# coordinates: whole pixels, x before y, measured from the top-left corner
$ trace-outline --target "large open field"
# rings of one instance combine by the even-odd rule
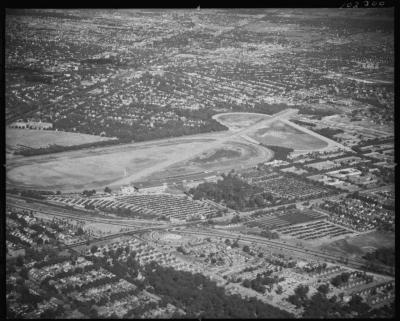
[[[375,231],[363,234],[353,237],[341,240],[336,241],[328,244],[324,244],[320,247],[326,250],[333,251],[352,256],[363,255],[376,249],[382,247],[392,247],[395,243],[395,234],[393,233]]]
[[[232,113],[216,114],[213,118],[233,131],[246,128],[255,124],[261,121],[269,119],[271,116],[263,114],[255,113],[241,113]]]
[[[273,151],[258,145],[250,144],[238,136],[234,141],[229,141],[217,147],[208,150],[200,154],[196,157],[177,163],[165,168],[161,171],[153,173],[149,178],[153,180],[160,179],[165,179],[175,177],[180,177],[187,175],[189,179],[193,179],[193,174],[197,173],[212,172],[227,171],[244,166],[254,166],[259,163],[271,160],[273,156]]]
[[[54,190],[71,191],[87,189],[102,189],[106,186],[116,188],[133,182],[144,181],[150,178],[167,178],[173,176],[209,171],[227,171],[241,166],[246,167],[271,160],[273,156],[273,152],[254,141],[244,139],[244,134],[262,131],[257,137],[263,137],[261,133],[270,133],[268,137],[274,137],[274,141],[267,144],[285,146],[288,140],[298,138],[294,143],[301,148],[306,147],[307,141],[314,150],[326,146],[315,138],[283,124],[279,121],[294,111],[288,110],[272,116],[248,113],[238,113],[222,114],[225,122],[230,124],[235,130],[159,140],[155,141],[81,150],[22,158],[10,159],[7,165],[7,182],[9,187],[14,186]],[[277,131],[282,135],[271,136],[271,132]]]
[[[21,166],[10,165],[7,178],[11,183],[28,187],[39,187],[45,189],[53,189],[68,190],[94,188],[103,188],[107,186],[124,185],[175,162],[190,157],[214,139],[203,139],[185,139],[177,141],[165,141],[157,143],[121,145],[107,148],[67,152],[53,155],[46,155],[22,159],[18,162]]]
[[[270,124],[266,127],[256,130],[250,137],[266,145],[273,145],[285,147],[290,148],[297,150],[315,150],[323,148],[327,146],[327,143],[305,132],[291,126],[287,123],[278,120]]]
[[[103,137],[92,135],[59,131],[41,130],[26,129],[6,128],[6,146],[8,150],[16,150],[23,146],[30,148],[43,148],[52,145],[70,146],[109,140],[109,137]]]

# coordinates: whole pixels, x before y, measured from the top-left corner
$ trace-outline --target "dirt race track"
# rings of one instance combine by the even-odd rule
[[[269,161],[273,156],[273,152],[255,142],[243,139],[243,135],[273,125],[279,119],[283,119],[294,110],[289,110],[272,116],[257,114],[236,113],[224,114],[220,116],[235,129],[222,132],[204,134],[146,142],[91,149],[79,150],[53,154],[29,157],[9,158],[7,164],[7,187],[16,187],[36,188],[46,190],[79,191],[86,189],[102,189],[106,186],[116,188],[134,182],[143,181],[155,174],[170,173],[179,173],[183,174],[188,171],[227,170],[240,166],[251,166],[261,162]],[[287,127],[283,126],[282,131]]]

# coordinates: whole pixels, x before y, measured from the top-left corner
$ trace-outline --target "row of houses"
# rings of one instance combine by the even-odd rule
[[[11,128],[28,129],[45,130],[49,130],[53,129],[53,124],[48,122],[36,121],[27,121],[17,120],[17,121],[10,124],[9,127]]]

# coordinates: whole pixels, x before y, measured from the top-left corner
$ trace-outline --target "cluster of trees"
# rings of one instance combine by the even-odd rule
[[[61,145],[53,144],[47,147],[35,148],[20,149],[14,152],[15,154],[25,156],[31,156],[48,154],[53,153],[58,153],[62,152],[82,149],[86,148],[97,147],[101,147],[119,144],[120,143],[126,143],[127,141],[113,139],[111,140],[94,142],[76,145],[66,146]]]
[[[230,221],[231,224],[236,224],[241,222],[241,219],[239,215],[236,215],[232,217]]]
[[[25,249],[25,261],[27,262],[36,261],[35,266],[36,267],[40,264],[44,264],[46,257],[46,262],[50,260],[52,260],[58,256],[58,252],[56,248],[50,247],[45,247],[40,249],[34,248],[29,248]]]
[[[287,298],[287,301],[294,305],[298,308],[302,306],[307,302],[308,298],[309,287],[306,285],[300,284],[295,288],[294,293]]]
[[[56,221],[50,221],[52,222],[48,223],[49,227],[53,229],[57,232],[62,232],[64,229],[61,227],[60,226]]]
[[[312,123],[299,120],[295,119],[294,119],[290,120],[290,121],[301,126],[310,127],[314,127],[317,125],[313,123]]]
[[[321,135],[329,138],[333,140],[335,140],[335,139],[334,135],[339,134],[344,132],[343,130],[334,128],[325,127],[323,128],[317,128],[319,129],[313,128],[312,130],[317,133]]]
[[[307,287],[300,285],[300,290],[295,289],[295,294],[292,296],[291,301],[295,302],[297,307],[304,307],[304,311],[302,315],[303,318],[351,318],[358,317],[356,318],[389,317],[394,317],[394,312],[393,305],[379,308],[377,309],[371,309],[368,304],[364,302],[360,296],[356,295],[352,296],[349,302],[345,303],[343,300],[343,293],[339,294],[339,298],[335,295],[328,299],[327,294],[329,290],[326,284],[319,286],[318,291],[312,295],[308,300],[307,295],[308,291]]]
[[[256,103],[253,108],[253,106],[244,107],[240,108],[240,111],[245,112],[249,112],[260,113],[270,115],[280,112],[288,108],[289,108],[289,106],[283,103],[271,104],[260,103]],[[290,108],[295,108],[298,106],[290,106]]]
[[[278,266],[282,268],[292,268],[296,266],[296,262],[291,260],[291,261],[284,260],[283,258],[279,259],[280,258],[266,258],[266,261],[274,265]]]
[[[239,248],[238,238],[237,240],[236,238],[236,240],[232,242],[230,239],[226,239],[225,242],[225,244],[232,247],[233,248]]]
[[[268,229],[265,229],[260,232],[260,236],[262,236],[268,239],[279,239],[279,234],[276,232],[272,232]]]
[[[215,131],[227,130],[227,128],[215,120],[210,117],[216,112],[211,109],[190,110],[184,109],[176,109],[170,106],[166,106],[162,107],[148,104],[139,104],[129,106],[124,110],[120,110],[120,114],[123,119],[124,112],[136,111],[142,118],[131,125],[114,119],[94,119],[88,118],[85,110],[75,110],[73,114],[68,115],[69,117],[56,120],[53,125],[56,129],[60,130],[71,131],[74,127],[77,132],[98,135],[104,131],[106,137],[116,137],[119,139],[114,143],[124,142],[153,140],[162,138],[196,134]],[[153,123],[153,127],[149,125],[150,118],[157,115],[163,117],[165,113],[175,114],[178,118]],[[196,126],[188,126],[188,120],[198,121]],[[186,120],[179,118],[185,116]]]
[[[93,299],[90,300],[86,302],[82,302],[77,300],[73,300],[73,305],[72,303],[73,308],[78,309],[79,312],[88,317],[92,319],[99,318],[97,310],[93,307],[96,303],[97,302]]]
[[[395,182],[395,172],[393,168],[380,168],[379,177],[385,184],[394,184]]]
[[[222,179],[216,182],[206,182],[201,184],[196,187],[189,190],[195,200],[204,199],[210,199],[218,203],[223,202],[227,205],[226,206],[235,210],[241,210],[259,208],[265,206],[266,200],[271,200],[274,198],[269,193],[265,193],[258,187],[250,185],[232,173],[227,174],[229,175],[222,175]]]
[[[18,285],[16,286],[16,290],[20,295],[20,300],[21,304],[34,304],[34,305],[42,301],[42,298],[39,296],[34,294],[30,291],[29,287],[23,284],[24,285]]]
[[[224,289],[217,286],[215,282],[198,273],[194,274],[184,271],[178,271],[168,267],[161,267],[156,262],[152,262],[145,267],[146,283],[152,286],[156,294],[162,296],[166,302],[170,303],[186,311],[186,317],[191,318],[287,318],[293,315],[253,298],[249,299],[243,299],[238,295],[227,295]]]
[[[333,286],[338,287],[343,284],[347,283],[349,281],[350,277],[350,273],[346,272],[344,272],[332,278],[330,281]]]
[[[362,153],[363,151],[359,148],[362,147],[363,147],[371,145],[379,145],[389,143],[394,143],[393,138],[370,138],[372,139],[365,140],[362,142],[361,142],[356,146],[352,147],[352,149],[356,151]]]
[[[384,264],[390,266],[395,266],[395,249],[392,247],[381,247],[372,252],[366,253],[363,257],[368,261],[374,263],[379,263]]]
[[[346,198],[355,198],[368,203],[376,205],[379,205],[388,210],[394,210],[394,204],[385,204],[383,201],[382,203],[375,199],[367,196],[363,194],[361,194],[357,191],[347,195]]]
[[[83,196],[88,197],[92,196],[96,194],[96,190],[94,189],[92,190],[84,190],[82,193]]]
[[[98,257],[94,256],[90,258],[95,264],[97,264],[110,271],[118,277],[123,278],[132,283],[137,284],[137,280],[135,280],[138,275],[140,266],[137,260],[135,251],[130,252],[125,263],[121,263],[118,259],[125,249],[119,248],[115,250],[116,251],[111,250],[105,253],[105,257]],[[114,259],[111,265],[106,261],[110,258]],[[126,247],[124,252],[128,253],[130,247]],[[97,252],[97,247],[95,248],[91,248],[92,254],[95,249]]]
[[[315,266],[311,266],[307,265],[303,267],[303,269],[304,271],[309,273],[312,272],[320,273],[324,270],[326,269],[327,265],[326,263],[322,263]]]
[[[22,197],[26,197],[33,198],[41,200],[45,199],[46,197],[41,194],[44,194],[40,191],[28,190],[24,190],[20,192],[20,194]]]
[[[37,223],[34,223],[29,226],[32,230],[34,230],[39,234],[46,233],[47,235],[47,232],[50,237],[51,235],[47,230],[47,229]]]
[[[313,115],[317,117],[320,119],[323,117],[334,115],[336,112],[332,109],[315,108],[309,107],[303,107],[299,109],[299,114],[308,115]]]
[[[304,307],[304,311],[302,316],[305,318],[331,318],[344,317],[344,314],[342,310],[342,305],[337,301],[337,297],[333,296],[332,298],[328,299],[326,295],[323,291],[318,291],[312,295],[310,299],[306,299],[301,302]]]
[[[185,126],[185,122],[178,120],[170,120],[166,122],[161,124],[157,124],[157,127],[146,127],[142,126],[140,130],[135,130],[131,132],[132,138],[136,141],[145,141],[149,140],[165,138],[170,137],[176,137],[204,133],[216,131],[226,130],[227,128],[215,120],[211,119],[204,124],[197,126]]]
[[[95,210],[96,207],[92,204],[85,204],[84,207],[86,210]]]
[[[127,311],[127,313],[122,317],[125,319],[141,319],[146,312],[153,309],[157,307],[157,303],[153,302],[155,301],[151,301],[144,304],[141,304]],[[174,314],[170,319],[179,318],[182,316],[179,314]],[[110,319],[118,319],[118,316],[114,315],[110,315]],[[161,305],[161,304],[162,303],[158,304]]]
[[[177,251],[183,254],[187,254],[186,253],[185,249],[181,246],[178,246],[176,249]]]
[[[325,295],[329,293],[330,290],[329,285],[330,284],[321,284],[317,289],[317,291]]]
[[[278,284],[279,282],[284,280],[284,278],[279,278],[276,274],[274,277],[270,277],[272,271],[267,271],[263,273],[262,274],[258,273],[255,279],[251,280],[245,279],[241,284],[245,287],[250,288],[260,293],[264,294],[267,289],[270,292],[274,284]]]

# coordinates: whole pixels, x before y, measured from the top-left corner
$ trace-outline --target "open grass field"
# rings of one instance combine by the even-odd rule
[[[256,130],[253,134],[249,134],[250,137],[266,145],[274,145],[288,148],[292,148],[295,150],[315,150],[323,148],[327,146],[327,143],[311,135],[291,126],[288,124],[277,120],[266,127]]]
[[[26,129],[6,128],[6,149],[13,150],[20,148],[20,145],[26,146],[30,148],[40,148],[47,147],[51,145],[70,146],[109,140],[111,139],[108,137],[103,137],[92,135],[58,131],[54,131]]]
[[[356,236],[337,241],[327,244],[323,244],[320,248],[351,255],[363,255],[376,249],[382,247],[393,247],[395,243],[395,235],[394,233],[374,231]]]
[[[242,129],[253,125],[263,120],[269,119],[271,116],[263,114],[253,113],[225,113],[223,114],[218,114],[213,116],[213,118],[225,126],[234,131]]]

